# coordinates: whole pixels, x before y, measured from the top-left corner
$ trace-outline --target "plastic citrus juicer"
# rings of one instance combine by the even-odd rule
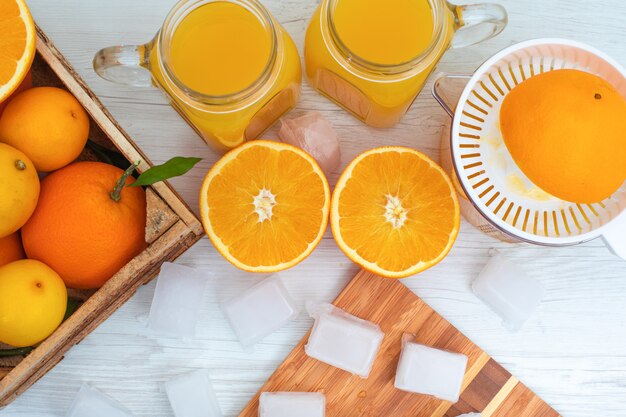
[[[547,194],[529,180],[517,166],[508,151],[499,129],[500,107],[506,95],[518,84],[535,74],[560,69],[576,69],[598,75],[613,85],[622,96],[626,97],[626,71],[614,60],[594,48],[578,42],[560,39],[537,39],[519,43],[503,50],[488,60],[472,76],[456,75],[442,75],[434,82],[433,95],[451,117],[451,130],[443,132],[441,154],[443,168],[451,174],[461,200],[461,209],[466,220],[484,232],[505,241],[519,241],[548,246],[564,246],[577,244],[601,237],[609,248],[620,257],[626,260],[626,182],[609,198],[593,204],[579,204],[565,201]],[[448,104],[453,83],[466,82],[454,111]]]

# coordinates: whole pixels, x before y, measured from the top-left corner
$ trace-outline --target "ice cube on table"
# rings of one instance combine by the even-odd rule
[[[459,399],[468,359],[466,355],[434,348],[413,342],[405,341],[402,350],[399,361],[394,385],[398,389],[409,392],[434,396],[439,399],[456,403]]]
[[[95,388],[92,387],[87,384],[83,384],[68,411],[67,417],[132,417],[131,413],[124,409],[124,407],[114,400],[105,395]]]
[[[200,370],[182,375],[166,382],[165,389],[172,409],[176,417],[222,417],[222,413],[207,370]]]
[[[537,280],[529,276],[522,268],[496,251],[472,284],[473,293],[478,297],[503,319],[505,327],[512,331],[518,331],[540,304],[543,294],[543,287]]]
[[[325,395],[320,393],[288,392],[265,392],[261,394],[259,402],[259,417],[325,417],[325,408],[326,406]]]
[[[196,326],[202,302],[203,296],[210,274],[201,272],[193,268],[173,263],[165,262],[162,266],[158,277],[148,320],[148,328],[158,334],[183,338],[193,338],[196,333]]]
[[[299,310],[279,277],[273,276],[262,281],[238,296],[223,304],[222,309],[227,317],[242,346],[249,347],[255,344],[279,329],[298,316]]]
[[[304,150],[310,154],[318,163],[327,176],[333,172],[340,164],[341,156],[339,143],[336,132],[328,121],[318,112],[311,112],[297,118],[289,119],[281,119],[281,127],[279,131],[279,136],[283,142],[291,144]]]
[[[309,314],[316,319],[305,349],[307,355],[320,361],[359,376],[367,378],[371,370],[384,335],[379,326],[373,323],[354,316],[330,304],[308,305]]]

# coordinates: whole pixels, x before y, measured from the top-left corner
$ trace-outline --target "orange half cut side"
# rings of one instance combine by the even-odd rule
[[[330,192],[327,180],[319,166],[309,154],[293,146],[277,142],[257,140],[246,143],[229,152],[212,167],[202,185],[200,196],[201,217],[206,233],[218,251],[235,266],[246,271],[266,273],[279,271],[292,267],[307,257],[319,243],[327,226],[330,202]]]
[[[0,103],[14,92],[26,76],[31,66],[35,53],[35,26],[27,6],[24,0],[1,0],[0,5]]]
[[[451,181],[442,169],[428,157],[413,149],[402,147],[382,147],[365,152],[352,161],[341,176],[334,191],[331,204],[331,225],[333,234],[339,246],[349,258],[362,267],[381,276],[392,278],[401,278],[418,273],[437,264],[447,255],[456,239],[460,226],[460,211],[457,196]]]

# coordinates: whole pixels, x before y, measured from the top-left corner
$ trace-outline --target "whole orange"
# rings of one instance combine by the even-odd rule
[[[140,187],[123,187],[119,201],[115,201],[110,195],[124,172],[118,168],[101,162],[77,162],[52,173],[42,181],[39,202],[34,213],[22,230],[22,237],[25,250],[29,258],[41,261],[55,270],[70,288],[91,289],[100,287],[122,267],[145,248],[146,204],[145,191]],[[125,180],[127,185],[135,181],[130,177]]]
[[[65,90],[53,87],[37,87],[26,90],[12,98],[6,106],[0,120],[0,141],[8,144],[24,152],[32,161],[39,172],[50,172],[67,165],[76,159],[82,151],[87,141],[89,133],[89,118],[82,106],[74,96]]]
[[[24,259],[25,255],[22,244],[19,232],[13,233],[0,239],[0,266],[5,265],[14,261]]]

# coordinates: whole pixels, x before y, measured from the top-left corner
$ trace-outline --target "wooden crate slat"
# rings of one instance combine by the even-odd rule
[[[171,209],[151,188],[146,190],[147,218],[145,237],[146,243],[151,244],[178,221],[179,217]]]

